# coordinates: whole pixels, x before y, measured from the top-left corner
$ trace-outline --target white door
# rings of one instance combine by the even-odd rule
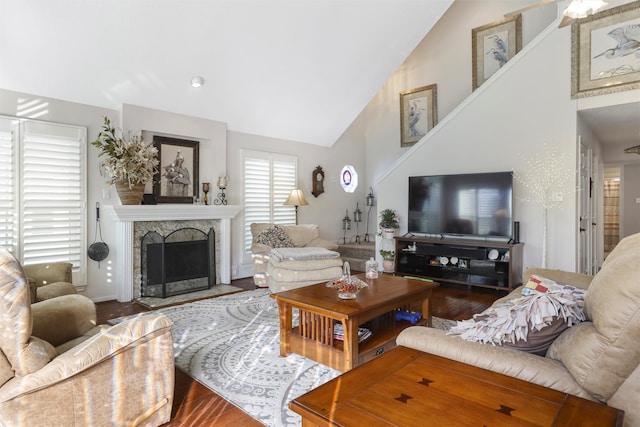
[[[578,224],[579,228],[578,241],[578,272],[586,274],[593,274],[597,271],[596,252],[595,248],[596,237],[595,210],[596,190],[593,175],[593,154],[591,149],[585,146],[579,137],[580,174],[578,194],[579,202],[579,210],[578,208],[579,219]]]

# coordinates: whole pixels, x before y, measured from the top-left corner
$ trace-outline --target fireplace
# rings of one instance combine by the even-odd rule
[[[215,233],[214,229],[210,228],[208,233],[192,227],[186,227],[173,231],[165,237],[155,231],[148,232],[142,237],[140,246],[141,260],[141,297],[165,297],[202,290],[209,289],[216,283],[216,266]]]
[[[173,230],[197,223],[206,223],[206,228],[196,227],[202,230],[207,230],[213,226],[216,231],[216,247],[217,283],[231,284],[231,220],[242,210],[242,206],[234,205],[217,206],[211,205],[167,204],[158,205],[128,205],[124,206],[104,205],[105,218],[111,218],[116,223],[116,258],[113,265],[116,299],[120,302],[128,302],[140,295],[140,239],[147,231],[159,231],[166,235]],[[134,234],[143,225],[153,225],[135,238]],[[176,227],[170,230],[169,225]]]

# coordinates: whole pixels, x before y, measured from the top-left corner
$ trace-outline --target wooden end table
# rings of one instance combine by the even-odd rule
[[[360,291],[355,300],[343,300],[338,298],[337,291],[322,283],[273,294],[278,304],[280,323],[280,354],[285,357],[292,352],[296,353],[343,372],[351,369],[375,357],[396,346],[395,340],[400,331],[413,324],[403,320],[395,321],[395,309],[417,310],[423,314],[417,324],[431,325],[431,300],[432,290],[439,285],[433,282],[411,279],[389,275],[382,275],[377,279],[365,279],[363,275],[357,275],[369,285]],[[372,336],[365,341],[358,343],[358,328],[363,325],[372,331]],[[337,322],[341,323],[344,331],[344,341],[334,339],[334,324]],[[292,308],[299,309],[299,326],[294,329],[292,325]]]
[[[323,426],[484,426],[622,426],[624,411],[595,402],[483,369],[405,347],[399,346],[380,357],[354,369],[289,402],[290,409],[302,416],[302,427]]]

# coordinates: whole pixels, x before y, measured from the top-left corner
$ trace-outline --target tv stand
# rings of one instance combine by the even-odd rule
[[[495,241],[484,241],[468,239],[458,239],[407,237],[395,237],[395,274],[399,275],[403,274],[424,277],[438,282],[460,284],[511,291],[521,284],[522,280],[523,255],[523,243],[515,243]],[[415,251],[409,248],[415,246]]]

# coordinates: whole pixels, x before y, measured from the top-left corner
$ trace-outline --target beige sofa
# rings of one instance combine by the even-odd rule
[[[504,347],[468,341],[449,335],[440,330],[424,327],[409,327],[397,337],[397,344],[452,359],[589,399],[603,402],[625,411],[624,426],[640,426],[640,234],[635,234],[622,240],[607,258],[599,272],[594,277],[555,270],[532,269],[525,272],[525,282],[533,274],[586,289],[584,313],[588,321],[579,323],[565,330],[551,345],[544,357]],[[520,287],[511,294],[522,292]]]
[[[253,266],[254,282],[257,287],[269,287],[272,292],[278,292],[312,284],[340,276],[342,272],[342,261],[339,257],[326,259],[301,261],[293,260],[280,262],[270,259],[270,253],[274,246],[256,242],[257,235],[273,228],[275,224],[265,223],[254,223],[250,226],[254,242],[251,247]],[[285,247],[290,245],[297,248],[321,248],[333,251],[339,247],[336,243],[321,238],[318,225],[312,224],[302,224],[300,225],[285,225],[279,226],[290,240],[290,243],[282,243]]]
[[[164,315],[147,314],[124,321],[114,326],[96,326],[95,304],[89,299],[79,294],[64,295],[31,304],[26,277],[18,261],[5,248],[0,248],[0,426],[158,426],[170,420],[174,383],[174,366],[171,321]]]

